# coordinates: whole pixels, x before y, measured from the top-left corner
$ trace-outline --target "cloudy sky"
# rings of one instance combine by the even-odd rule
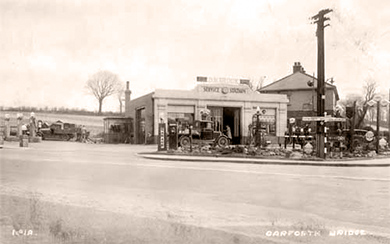
[[[376,0],[330,0],[324,1],[288,0],[141,0],[111,0],[107,1],[87,0],[0,0],[0,105],[7,106],[29,105],[34,106],[61,106],[97,110],[97,103],[84,89],[89,76],[100,70],[108,70],[117,74],[123,82],[130,81],[133,99],[157,88],[187,89],[193,86],[197,76],[248,78],[257,80],[266,75],[266,84],[291,74],[293,62],[300,61],[309,74],[316,73],[316,26],[308,19],[323,8],[330,8],[334,11],[328,15],[331,19],[325,33],[326,49],[326,78],[333,77],[342,97],[349,93],[360,93],[366,79],[375,79],[384,91],[388,91],[390,82],[390,1]],[[113,97],[104,105],[103,110],[117,110],[118,102]]]

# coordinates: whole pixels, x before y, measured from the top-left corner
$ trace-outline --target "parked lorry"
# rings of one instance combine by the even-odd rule
[[[44,127],[39,129],[38,135],[42,137],[43,140],[58,140],[67,141],[73,138],[77,135],[78,131],[78,129],[75,124],[68,123],[64,123],[60,121],[58,121],[48,126],[50,127]]]
[[[219,131],[214,131],[213,121],[209,120],[195,120],[192,127],[191,131],[193,142],[196,143],[202,142],[220,146],[220,147],[224,147],[230,144],[230,139],[226,135]],[[190,144],[190,128],[185,128],[178,131],[178,137],[179,145],[183,147],[188,147]]]

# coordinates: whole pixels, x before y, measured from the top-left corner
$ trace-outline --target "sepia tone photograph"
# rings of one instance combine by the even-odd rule
[[[313,0],[142,0],[0,0],[0,243],[11,244],[197,244],[320,243],[381,244],[390,243],[390,16],[390,2],[379,0]]]

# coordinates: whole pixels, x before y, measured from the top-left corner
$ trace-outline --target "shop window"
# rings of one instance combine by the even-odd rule
[[[178,125],[178,129],[179,131],[183,131],[189,128],[189,126],[193,124],[194,120],[194,114],[192,113],[182,113],[172,112],[168,112],[168,123],[177,123]]]
[[[274,114],[269,116],[261,116],[261,127],[265,129],[267,134],[269,135],[276,136],[276,122]]]
[[[208,107],[208,108],[210,111],[211,116],[211,120],[213,121],[214,130],[217,131],[222,131],[223,119],[223,107]]]
[[[268,134],[266,135],[276,136],[276,109],[272,108],[261,108],[261,114],[259,117],[261,124],[261,128]],[[253,123],[256,124],[256,116],[254,116],[253,119]]]
[[[124,128],[122,128],[123,126],[118,124],[114,124],[110,126],[110,132],[114,132],[118,133],[124,131]]]

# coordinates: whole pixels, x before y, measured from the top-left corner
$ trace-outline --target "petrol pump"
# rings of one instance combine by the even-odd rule
[[[166,127],[165,123],[161,122],[163,123],[159,123],[159,129],[158,134],[159,138],[158,147],[158,151],[166,151],[167,149],[166,145],[167,147],[166,138],[167,138],[166,133]]]
[[[177,150],[178,146],[178,127],[176,123],[169,123],[168,127],[169,139],[169,149],[172,150]]]

